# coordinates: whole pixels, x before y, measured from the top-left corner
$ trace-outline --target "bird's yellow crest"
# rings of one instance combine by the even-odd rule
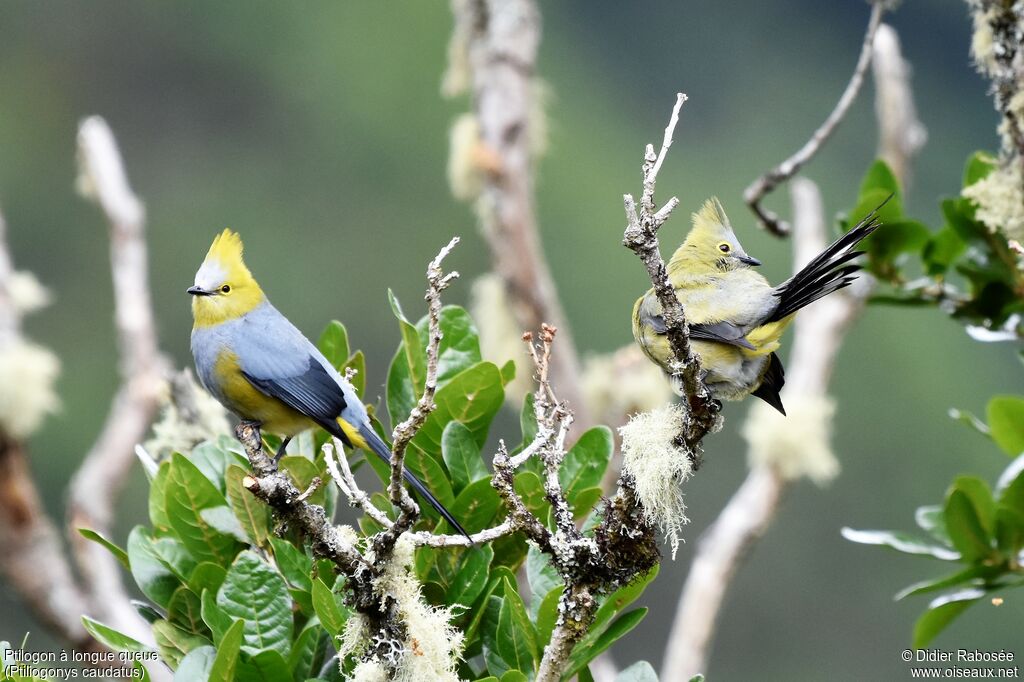
[[[206,261],[216,261],[228,274],[234,274],[236,268],[250,274],[243,261],[243,254],[244,246],[241,238],[238,233],[226,228],[218,235],[214,239],[206,256]]]
[[[695,231],[707,231],[711,233],[718,233],[727,230],[732,231],[731,225],[722,205],[717,197],[710,197],[702,206],[700,210],[692,214],[692,223]]]

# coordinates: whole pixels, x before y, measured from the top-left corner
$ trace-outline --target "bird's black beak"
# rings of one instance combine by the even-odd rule
[[[192,286],[187,289],[187,293],[193,296],[209,296],[211,292],[205,290],[198,286]]]
[[[763,264],[757,259],[744,254],[745,255],[738,256],[738,260],[743,263],[752,266],[759,266]]]

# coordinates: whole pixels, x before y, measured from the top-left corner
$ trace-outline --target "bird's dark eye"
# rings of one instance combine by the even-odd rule
[[[729,253],[731,249],[730,245],[727,243],[721,243],[719,246],[719,250],[724,253]]]
[[[225,284],[220,289],[222,293],[226,294],[230,292],[231,291],[231,287],[229,285]]]

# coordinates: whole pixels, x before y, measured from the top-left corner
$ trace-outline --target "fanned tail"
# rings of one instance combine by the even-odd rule
[[[853,250],[856,245],[875,231],[881,225],[877,213],[891,197],[877,207],[856,226],[833,243],[791,278],[776,288],[775,295],[779,300],[777,308],[764,323],[779,321],[791,315],[803,307],[831,293],[847,286],[857,278],[853,275],[862,267],[849,262],[865,252]]]
[[[403,472],[406,480],[455,530],[469,539],[469,534],[446,508],[436,499],[425,485],[414,475],[410,471],[408,467],[404,467]],[[392,451],[368,423],[358,426],[359,433],[370,449],[384,461],[390,464]]]

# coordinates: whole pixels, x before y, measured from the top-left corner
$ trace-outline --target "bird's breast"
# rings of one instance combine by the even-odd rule
[[[260,422],[267,431],[286,436],[294,435],[311,427],[313,423],[309,418],[293,409],[277,399],[262,393],[251,384],[242,372],[237,355],[225,347],[218,352],[212,368],[212,383],[217,387],[213,392],[228,409],[243,419]]]

